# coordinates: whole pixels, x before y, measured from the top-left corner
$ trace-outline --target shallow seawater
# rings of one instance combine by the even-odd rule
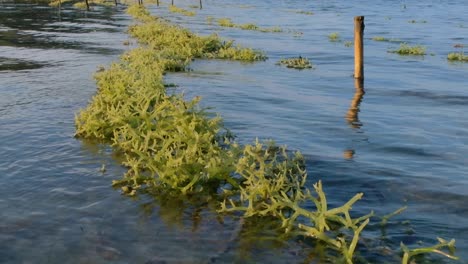
[[[241,45],[264,50],[269,58],[266,62],[248,63],[196,60],[191,65],[191,72],[166,75],[166,82],[180,85],[175,89],[189,97],[201,94],[203,105],[220,114],[241,144],[270,138],[292,150],[299,150],[306,156],[309,175],[309,187],[321,178],[332,205],[339,205],[358,192],[364,192],[364,199],[353,207],[358,215],[374,210],[380,216],[407,205],[409,209],[392,219],[383,239],[378,221],[371,223],[362,243],[398,250],[400,241],[414,247],[421,241],[426,245],[434,243],[437,236],[457,239],[457,255],[468,261],[468,122],[464,115],[468,110],[468,64],[447,62],[446,57],[449,52],[456,52],[455,44],[468,44],[468,18],[464,12],[468,7],[467,1],[313,1],[203,1],[204,7],[193,18],[167,12],[167,6],[151,7],[152,12],[201,34],[216,33]],[[179,200],[145,197],[130,200],[111,187],[111,180],[120,178],[126,170],[119,165],[119,158],[108,145],[74,139],[74,114],[88,103],[96,90],[92,75],[100,65],[108,65],[131,46],[122,44],[129,39],[124,30],[132,21],[120,8],[97,8],[89,13],[65,7],[61,12],[42,5],[10,4],[1,2],[0,7],[0,250],[0,263],[295,263],[316,260],[305,245],[292,240],[282,243],[255,239],[269,234],[255,233],[256,227],[269,224],[218,218],[208,205],[200,208]],[[344,42],[353,40],[353,16],[365,15],[365,71],[364,94],[357,94],[353,77],[353,47],[345,47]],[[428,47],[426,56],[401,56],[387,51],[398,48],[399,42],[373,42],[374,35]],[[280,26],[285,32],[265,33],[216,26],[216,18],[229,17],[236,23],[255,23],[263,27]],[[294,70],[275,65],[279,59],[299,55],[310,59],[315,67],[311,70]],[[329,42],[328,34],[339,32],[341,42]],[[176,0],[178,6],[189,9],[192,2]],[[376,252],[367,252],[373,262],[380,262]],[[313,15],[299,14],[298,10],[311,11]],[[209,15],[215,18],[211,25],[206,19]]]

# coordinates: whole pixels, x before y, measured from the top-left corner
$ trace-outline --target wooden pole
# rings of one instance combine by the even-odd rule
[[[171,5],[174,5],[174,0],[172,0],[171,3]]]
[[[198,1],[200,2],[199,6],[201,10],[202,8],[202,0]]]
[[[354,38],[355,60],[355,67],[354,78],[359,79],[364,79],[364,66],[363,62],[364,58],[363,43],[363,37],[365,25],[364,24],[364,16],[357,16],[355,17],[354,18],[354,26],[355,24],[354,33]]]
[[[157,5],[159,8],[159,0],[157,0]]]

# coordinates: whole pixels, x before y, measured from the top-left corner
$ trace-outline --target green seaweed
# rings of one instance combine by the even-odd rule
[[[456,44],[455,43],[454,48],[459,48],[462,50],[459,52],[449,53],[447,57],[448,60],[451,61],[455,61],[468,62],[468,55],[467,57],[464,53],[464,49],[465,45],[463,44]]]
[[[454,260],[458,260],[458,257],[454,256],[455,248],[455,240],[447,241],[441,238],[437,238],[439,242],[434,246],[418,248],[414,249],[410,249],[405,245],[401,242],[401,248],[403,252],[402,263],[403,264],[413,263],[412,258],[416,256],[421,255],[432,253],[435,253]],[[442,248],[447,248],[448,252],[441,251]]]
[[[219,19],[218,20],[218,25],[224,27],[233,27],[237,26],[232,22],[232,20],[228,18],[221,18]]]
[[[138,40],[140,46],[123,54],[119,62],[114,63],[106,69],[100,69],[95,75],[98,91],[87,107],[77,114],[75,120],[77,137],[103,140],[111,143],[115,150],[124,156],[123,164],[128,170],[122,179],[113,181],[113,186],[121,189],[123,194],[130,196],[154,192],[178,196],[184,204],[186,197],[219,200],[217,212],[242,214],[243,219],[258,217],[274,219],[282,223],[276,228],[287,236],[308,237],[323,243],[332,251],[339,262],[353,263],[362,231],[369,222],[374,213],[356,217],[351,217],[351,208],[364,195],[360,192],[341,206],[330,208],[320,180],[314,185],[312,190],[305,187],[307,176],[304,159],[300,152],[290,153],[285,146],[277,146],[273,141],[261,142],[257,140],[252,144],[240,146],[229,131],[224,128],[221,118],[200,106],[200,96],[186,100],[183,94],[168,94],[162,78],[167,71],[184,71],[194,58],[234,59],[244,61],[265,60],[264,53],[234,46],[232,41],[223,41],[216,35],[202,37],[150,15],[146,7],[133,5],[127,9],[140,23],[129,27],[129,34]],[[451,258],[454,241],[440,241],[439,245],[432,247],[409,250],[402,245],[404,254],[402,262],[406,264],[414,256],[429,253],[438,253]],[[440,248],[448,247],[450,252],[442,254]],[[392,213],[382,219],[387,219],[397,213]]]
[[[296,11],[295,13],[300,14],[309,15],[313,15],[314,13],[310,11],[298,10],[300,11]]]
[[[372,40],[377,41],[389,41],[389,39],[381,36],[376,36],[372,38]]]
[[[425,55],[426,53],[426,48],[420,45],[412,46],[409,45],[405,43],[402,43],[398,49],[390,51],[392,53],[396,53],[400,55]]]
[[[332,32],[334,33],[330,33],[328,36],[329,41],[332,42],[336,42],[340,41],[340,36],[338,32]]]
[[[388,38],[381,36],[375,36],[371,39],[375,41],[386,42],[392,42],[399,43],[404,42],[398,39]]]
[[[244,30],[249,30],[263,32],[265,32],[276,33],[284,31],[279,27],[263,28],[253,23],[239,24],[237,24],[233,23],[231,19],[227,18],[222,18],[218,19],[218,25],[222,27],[238,28]]]
[[[185,16],[195,16],[196,14],[197,13],[193,11],[189,11],[182,8],[180,8],[174,5],[170,5],[169,7],[169,11],[173,13],[179,13]]]
[[[297,57],[282,59],[275,64],[280,65],[284,65],[288,68],[299,69],[307,69],[312,68],[312,65],[309,59],[298,56],[300,57]]]
[[[448,60],[453,61],[457,61],[468,62],[468,57],[466,54],[465,56],[463,52],[457,52],[453,53],[449,53],[447,57]]]

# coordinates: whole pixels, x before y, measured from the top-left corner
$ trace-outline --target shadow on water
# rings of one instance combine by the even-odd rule
[[[234,263],[258,263],[274,257],[286,260],[299,260],[304,258],[304,253],[300,257],[301,244],[285,235],[280,222],[277,218],[259,217],[252,217],[244,219],[234,215],[221,215],[216,212],[222,199],[216,190],[208,190],[196,196],[185,196],[178,193],[172,193],[164,189],[152,189],[132,198],[139,204],[145,220],[149,223],[163,221],[166,229],[161,234],[171,234],[175,238],[165,240],[170,242],[175,239],[178,246],[184,245],[186,251],[200,251],[186,260],[184,256],[175,253],[171,248],[161,251],[152,251],[145,263]],[[272,250],[277,251],[272,254]]]
[[[397,96],[408,97],[414,97],[427,100],[437,104],[460,105],[468,105],[468,96],[462,95],[458,95],[444,94],[436,93],[429,91],[402,91],[397,94]]]
[[[16,71],[23,70],[36,69],[47,66],[49,64],[43,64],[32,61],[27,61],[25,60],[8,58],[0,57],[0,71]]]

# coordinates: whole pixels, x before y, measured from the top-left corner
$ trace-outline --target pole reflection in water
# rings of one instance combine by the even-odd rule
[[[364,89],[363,80],[361,79],[355,79],[355,93],[353,98],[349,109],[346,115],[346,119],[351,127],[354,128],[359,129],[362,125],[362,124],[359,120],[360,104],[362,100],[365,93]]]
[[[346,115],[346,119],[349,125],[354,129],[359,129],[363,126],[359,119],[360,105],[362,100],[365,93],[364,88],[364,83],[363,79],[359,78],[355,80],[355,93],[350,106]],[[354,157],[355,151],[352,149],[346,149],[343,154],[344,159],[351,159]]]

